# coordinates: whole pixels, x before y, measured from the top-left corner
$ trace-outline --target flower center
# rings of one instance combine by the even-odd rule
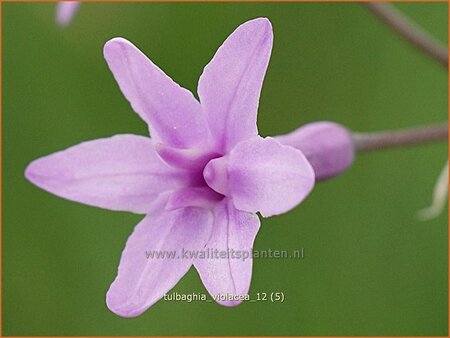
[[[226,156],[222,156],[224,157],[215,158],[209,161],[205,167],[203,171],[203,177],[207,185],[212,189],[218,193],[224,195],[228,195],[228,160]]]

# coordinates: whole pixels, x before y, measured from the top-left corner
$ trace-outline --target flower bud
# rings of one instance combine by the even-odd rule
[[[336,176],[348,168],[353,162],[355,151],[350,132],[344,127],[336,123],[324,121],[322,122],[316,122],[305,125],[288,134],[274,137],[281,143],[301,150],[309,161],[315,172],[316,180],[324,180]]]

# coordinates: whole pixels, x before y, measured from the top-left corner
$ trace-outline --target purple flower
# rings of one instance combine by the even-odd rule
[[[66,26],[71,22],[79,7],[80,3],[81,2],[73,1],[65,1],[63,2],[59,2],[57,3],[56,12],[56,19],[57,23],[61,26]]]
[[[121,135],[86,142],[34,161],[26,168],[26,177],[40,188],[67,199],[103,208],[146,214],[129,238],[121,258],[118,274],[107,294],[107,306],[116,314],[126,317],[138,316],[162,297],[184,276],[193,264],[209,293],[214,296],[227,295],[242,296],[247,294],[250,285],[252,266],[251,258],[247,259],[191,257],[199,250],[250,252],[260,225],[256,211],[266,217],[284,213],[298,205],[312,190],[315,180],[314,171],[302,151],[269,137],[263,138],[258,135],[256,121],[259,98],[272,47],[273,36],[270,22],[263,17],[241,25],[229,36],[203,71],[198,84],[199,103],[190,92],[176,84],[129,41],[119,38],[108,41],[104,48],[104,56],[122,91],[140,117],[147,123],[152,137]],[[176,252],[176,257],[149,258],[146,252]],[[219,299],[218,303],[228,306],[238,305],[239,300]],[[289,136],[284,136],[285,141],[289,144]]]
[[[321,121],[310,123],[299,128],[288,134],[275,137],[280,143],[294,147],[302,151],[314,169],[316,181],[332,178],[347,170],[353,162],[355,155],[354,143],[351,134],[348,129],[336,123],[327,121]]]

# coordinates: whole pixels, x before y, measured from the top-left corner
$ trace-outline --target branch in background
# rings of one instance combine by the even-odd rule
[[[448,68],[448,48],[442,43],[425,31],[419,26],[410,20],[392,5],[388,3],[374,2],[369,2],[364,4],[380,19],[392,28],[396,32],[415,46],[439,62],[444,66]]]
[[[353,133],[352,136],[355,147],[357,152],[364,152],[391,148],[395,148],[432,142],[436,141],[445,140],[448,138],[448,122],[438,124],[414,128],[395,131],[388,131],[364,133]]]

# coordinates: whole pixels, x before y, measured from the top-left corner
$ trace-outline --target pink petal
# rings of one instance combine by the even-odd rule
[[[209,187],[187,187],[176,190],[172,192],[169,198],[166,206],[166,210],[173,210],[186,207],[199,207],[204,208],[211,209],[215,207],[217,203],[223,200],[224,196],[217,193]]]
[[[287,134],[275,137],[276,140],[282,144],[291,146],[302,151],[314,169],[316,180],[323,180],[334,177],[338,175],[349,168],[353,162],[355,157],[355,149],[352,135],[348,129],[334,122],[320,121],[306,124]]]
[[[219,149],[225,152],[229,150],[236,144],[241,141],[257,135],[256,119],[260,93],[271,53],[273,37],[270,21],[265,18],[259,18],[245,23],[237,28],[227,39],[219,49],[211,61],[205,68],[199,80],[198,92],[202,106],[206,111],[211,132],[219,142]]]
[[[203,168],[208,162],[211,158],[219,157],[220,155],[212,151],[208,151],[206,145],[200,148],[182,149],[170,147],[164,144],[160,143],[155,143],[155,149],[158,154],[164,162],[171,166],[176,168],[187,169],[199,169]]]
[[[148,125],[153,139],[175,147],[186,148],[204,142],[208,136],[207,124],[199,104],[190,92],[177,84],[153,63],[138,49],[130,42],[121,38],[114,38],[106,43],[104,49],[104,56],[125,97],[129,100],[133,108]]]
[[[194,261],[194,265],[198,272],[203,283],[212,297],[232,295],[233,299],[218,300],[219,303],[226,306],[233,306],[237,305],[241,302],[235,299],[247,295],[250,285],[252,270],[252,249],[254,241],[260,225],[258,217],[254,214],[236,210],[230,200],[225,200],[214,210],[214,218],[213,231],[205,249],[212,254],[214,252],[218,252],[218,255],[207,259],[202,259],[198,258]],[[220,258],[220,252],[228,253],[228,257]]]
[[[39,187],[58,196],[74,201],[107,209],[145,213],[149,210],[156,196],[162,192],[184,186],[192,180],[186,172],[173,169],[160,160],[154,149],[152,140],[146,137],[132,135],[118,135],[113,137],[85,142],[67,149],[35,160],[27,168],[25,174],[26,178]]]
[[[165,201],[163,196],[157,203],[154,214],[146,217],[137,225],[127,242],[121,258],[117,276],[107,293],[107,305],[112,312],[124,317],[133,317],[140,314],[164,296],[186,273],[192,264],[192,258],[183,258],[183,251],[192,253],[203,248],[211,234],[212,222],[211,212],[198,208],[187,208],[168,212],[163,210]],[[151,258],[149,253],[165,255]]]
[[[71,22],[79,7],[80,3],[81,2],[73,1],[65,1],[63,2],[59,2],[57,3],[56,14],[56,20],[58,24],[62,26],[66,26]]]
[[[273,138],[256,138],[239,143],[227,156],[211,160],[204,170],[204,178],[208,185],[218,192],[231,197],[236,208],[248,212],[259,212],[266,217],[286,212],[300,203],[309,193],[312,189],[315,181],[314,172],[310,164],[301,151],[289,146],[282,145]]]

